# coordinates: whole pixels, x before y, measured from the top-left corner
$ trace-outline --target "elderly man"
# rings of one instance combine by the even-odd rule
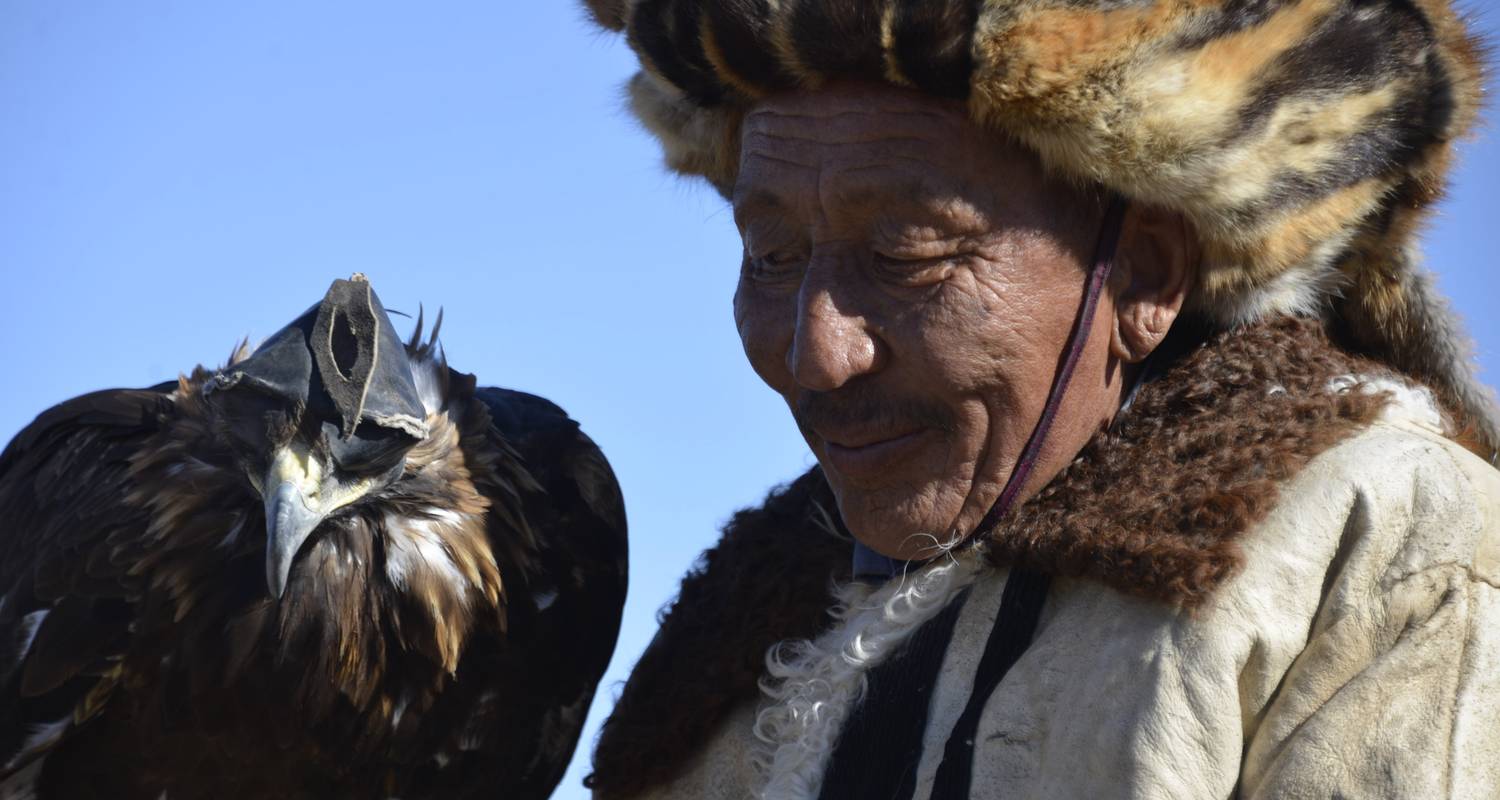
[[[600,737],[592,783],[599,798],[1500,797],[1500,475],[1493,467],[1500,415],[1468,371],[1462,336],[1416,264],[1413,233],[1441,186],[1452,142],[1476,117],[1482,51],[1443,0],[1120,1],[595,0],[596,19],[627,34],[645,69],[631,84],[632,104],[679,171],[708,178],[731,202],[745,244],[734,314],[752,368],[784,398],[820,466],[736,519],[684,585]]]

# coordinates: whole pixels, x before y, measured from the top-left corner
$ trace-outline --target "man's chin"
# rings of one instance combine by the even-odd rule
[[[836,479],[829,480],[838,501],[841,518],[854,537],[866,546],[885,556],[902,560],[923,560],[937,555],[944,546],[951,545],[951,515],[940,521],[943,516],[934,506],[933,497],[922,493],[889,489],[873,492],[854,487],[840,486]]]

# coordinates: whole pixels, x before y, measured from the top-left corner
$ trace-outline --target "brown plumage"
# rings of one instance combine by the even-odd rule
[[[51,408],[13,440],[0,463],[0,797],[308,797],[546,797],[570,758],[596,684],[612,653],[625,592],[625,526],[619,489],[600,451],[557,406],[527,394],[475,386],[473,377],[449,369],[432,341],[420,341],[421,322],[404,352],[381,354],[376,373],[393,359],[414,377],[403,391],[422,400],[424,438],[376,425],[379,386],[364,392],[352,418],[330,413],[314,373],[312,399],[288,403],[273,392],[226,389],[242,360],[216,373],[199,368],[172,386],[92,393]],[[256,487],[270,453],[298,449],[354,497],[311,524],[280,577],[271,553],[270,489]],[[362,437],[339,438],[340,422],[350,418]]]

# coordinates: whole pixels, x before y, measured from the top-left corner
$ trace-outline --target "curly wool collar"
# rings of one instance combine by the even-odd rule
[[[1097,580],[1122,592],[1192,607],[1206,600],[1242,563],[1238,539],[1269,512],[1283,483],[1315,456],[1370,423],[1386,404],[1386,395],[1351,384],[1346,375],[1379,375],[1387,371],[1336,348],[1316,321],[1285,319],[1220,334],[1197,346],[1140,389],[1128,413],[1084,448],[1076,461],[985,538],[987,557],[998,564],[1022,566],[1048,574]],[[601,799],[627,798],[674,778],[734,707],[756,696],[770,646],[786,639],[812,639],[829,624],[830,586],[850,579],[850,539],[836,518],[834,498],[817,468],[772,493],[761,507],[736,513],[718,545],[705,553],[686,578],[655,639],[638,663],[599,739],[589,784]]]

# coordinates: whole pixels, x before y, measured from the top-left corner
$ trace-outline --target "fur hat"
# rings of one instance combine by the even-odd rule
[[[1144,202],[1181,211],[1197,226],[1205,253],[1193,307],[1224,327],[1279,315],[1319,315],[1350,345],[1444,392],[1490,451],[1500,448],[1500,416],[1491,393],[1474,378],[1468,339],[1422,268],[1415,241],[1421,222],[1442,192],[1455,141],[1474,125],[1483,96],[1484,50],[1447,0],[586,0],[600,25],[626,33],[644,68],[628,85],[633,110],[664,147],[670,168],[706,178],[727,195],[738,167],[739,122],[757,97],[844,77],[880,81],[964,101],[974,121],[1032,148],[1049,168]]]

